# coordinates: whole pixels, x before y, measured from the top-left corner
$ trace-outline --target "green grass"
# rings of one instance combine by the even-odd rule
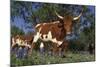
[[[95,55],[91,55],[87,53],[77,53],[67,52],[65,55],[67,56],[64,58],[62,58],[58,56],[50,56],[46,54],[45,55],[41,57],[40,53],[35,51],[33,51],[32,56],[27,58],[21,59],[14,58],[16,57],[13,55],[11,57],[11,65],[18,66],[22,66],[26,65],[24,66],[29,65],[40,65],[49,64],[53,64],[66,63],[71,63],[80,62],[84,62],[95,61]]]

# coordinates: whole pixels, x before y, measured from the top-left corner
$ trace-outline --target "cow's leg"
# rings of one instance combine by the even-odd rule
[[[41,42],[40,47],[40,52],[43,56],[44,52],[44,46],[43,42]]]
[[[36,42],[37,42],[40,37],[40,35],[38,31],[36,35],[34,35],[33,41],[31,45],[31,49],[30,47],[28,54],[29,52],[29,56],[33,55],[32,54],[32,52]]]
[[[61,57],[62,57],[64,53],[63,52],[64,49],[62,47],[58,47],[58,45],[55,49],[55,54]]]
[[[27,50],[27,55],[31,56],[29,55],[32,55],[30,53],[31,49],[31,45],[29,44],[28,43],[25,47],[26,52]]]
[[[52,56],[53,54],[53,48],[50,48],[49,53],[48,51],[48,55]]]
[[[19,46],[19,47],[16,54],[16,58],[17,58],[21,59],[22,57],[22,47]]]
[[[53,43],[53,55],[56,56],[57,56],[58,52],[58,48],[56,43]]]
[[[36,43],[40,37],[41,35],[38,31],[37,34],[34,36],[33,43]]]
[[[65,57],[65,53],[68,49],[68,43],[69,42],[65,41],[61,44],[62,45],[58,47],[61,48],[60,51],[61,57],[65,58],[63,57]]]
[[[32,44],[28,51],[28,55],[31,56],[32,54],[32,53],[34,47],[34,43],[32,43]]]
[[[62,56],[62,48],[60,47],[58,47],[59,51],[58,50],[59,56]]]
[[[11,46],[11,50],[12,54],[16,54],[18,50],[18,44],[15,44],[12,48]]]
[[[63,58],[65,57],[65,48],[59,48],[59,56]]]
[[[31,47],[26,46],[24,48],[23,46],[23,51],[24,55],[23,53],[23,58],[27,58],[28,56],[28,52],[30,48]]]
[[[61,47],[63,46],[58,46],[55,42],[54,51],[53,49],[55,56],[59,56],[62,57],[64,53],[63,52],[64,48]]]

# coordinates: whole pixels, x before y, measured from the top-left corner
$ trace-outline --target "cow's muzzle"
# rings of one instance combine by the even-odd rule
[[[68,32],[65,34],[70,35],[71,35],[71,32]]]

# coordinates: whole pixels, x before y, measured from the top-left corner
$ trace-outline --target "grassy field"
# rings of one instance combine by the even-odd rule
[[[22,66],[26,65],[24,66],[31,65],[40,65],[49,64],[53,64],[66,63],[71,63],[80,62],[84,62],[95,61],[95,55],[91,55],[87,53],[77,52],[78,53],[67,52],[65,55],[67,56],[64,58],[62,58],[58,56],[50,56],[46,54],[43,56],[41,56],[39,52],[33,51],[33,55],[30,57],[22,59],[15,58],[15,57],[13,54],[11,57],[11,65],[18,66]]]

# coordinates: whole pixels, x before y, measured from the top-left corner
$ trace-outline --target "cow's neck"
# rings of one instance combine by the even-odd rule
[[[61,34],[60,39],[64,40],[66,36],[66,31],[64,27],[62,27],[61,30]]]

